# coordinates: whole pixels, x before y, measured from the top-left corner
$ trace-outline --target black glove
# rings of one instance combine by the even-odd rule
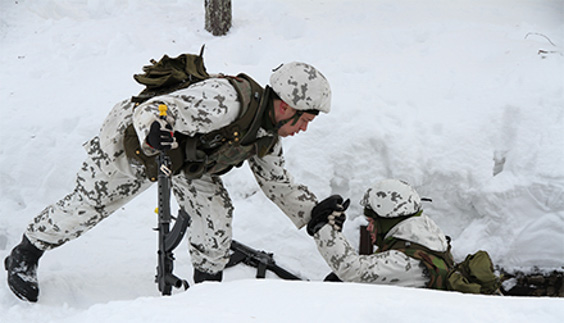
[[[151,125],[149,133],[146,138],[146,142],[151,148],[163,151],[173,149],[178,147],[171,125],[167,121],[163,119],[156,119]]]
[[[333,195],[318,203],[312,210],[311,219],[307,226],[307,231],[310,236],[312,236],[326,224],[332,225],[335,230],[341,231],[344,222],[346,218],[344,211],[348,208],[350,201],[349,199],[343,202],[343,198],[339,195]]]
[[[346,219],[346,216],[344,212],[335,211],[327,217],[329,226],[330,225],[336,230],[340,232],[342,231],[342,228]]]

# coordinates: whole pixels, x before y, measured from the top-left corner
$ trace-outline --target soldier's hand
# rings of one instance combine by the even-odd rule
[[[152,148],[157,150],[164,151],[177,148],[178,146],[172,127],[166,120],[162,119],[156,119],[151,125],[149,133],[145,140],[148,145]]]
[[[343,201],[343,198],[339,195],[333,195],[318,203],[312,210],[311,219],[307,226],[307,233],[312,236],[324,226],[324,225],[329,223],[335,230],[341,231],[346,217],[344,212],[348,207],[350,203],[350,200]]]

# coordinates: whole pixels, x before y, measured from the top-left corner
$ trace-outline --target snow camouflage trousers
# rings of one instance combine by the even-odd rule
[[[56,203],[48,206],[30,223],[25,234],[35,246],[43,250],[52,249],[80,236],[145,190],[149,188],[153,183],[146,179],[143,166],[131,163],[131,169],[134,176],[127,176],[119,172],[108,175],[99,169],[95,154],[89,154],[78,173],[74,191]],[[207,273],[214,273],[222,271],[229,259],[229,250],[232,234],[231,228],[233,209],[231,200],[219,177],[206,175],[197,180],[188,180],[181,173],[172,177],[172,189],[178,203],[192,218],[189,242],[190,253],[194,268]]]

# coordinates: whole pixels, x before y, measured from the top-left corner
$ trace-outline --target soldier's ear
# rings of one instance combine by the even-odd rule
[[[282,110],[279,112],[284,113],[291,107],[287,104],[287,103],[282,100],[280,100],[280,103],[279,108]]]
[[[278,118],[281,118],[285,116],[287,112],[287,110],[291,107],[282,100],[276,100],[274,103],[274,107],[275,113]]]

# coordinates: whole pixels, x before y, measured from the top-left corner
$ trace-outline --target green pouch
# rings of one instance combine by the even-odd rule
[[[484,294],[493,294],[498,293],[501,285],[500,279],[494,272],[493,264],[489,255],[486,251],[481,250],[475,253],[467,255],[464,261],[456,265],[454,269],[449,275],[447,279],[447,285],[449,290],[457,291],[465,293]]]

